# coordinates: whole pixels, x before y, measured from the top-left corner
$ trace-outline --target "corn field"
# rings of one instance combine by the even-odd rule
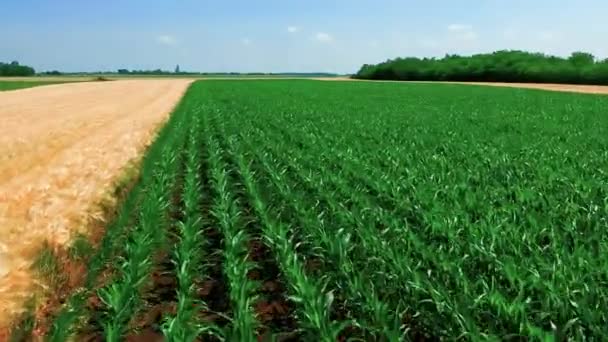
[[[325,82],[306,80],[240,81],[219,80],[194,82],[144,157],[138,179],[88,261],[86,280],[54,317],[46,338],[54,342],[70,340],[265,341],[535,340],[539,341],[600,340],[608,333],[608,97],[462,85]]]

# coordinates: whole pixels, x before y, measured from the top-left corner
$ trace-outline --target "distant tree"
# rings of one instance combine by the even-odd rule
[[[595,58],[592,54],[583,52],[575,52],[571,54],[571,55],[568,59],[570,62],[576,66],[582,66],[594,64]]]
[[[532,53],[521,51],[497,51],[489,54],[478,54],[470,56],[446,55],[442,58],[437,59],[427,58],[422,59],[413,57],[391,59],[375,65],[364,64],[353,77],[364,79],[408,80],[467,81],[514,82],[596,84],[608,84],[607,61],[596,62],[593,55],[585,52],[576,52],[567,58],[545,55],[541,53]]]
[[[0,62],[0,76],[31,76],[35,74],[35,70],[31,67],[23,65],[20,65],[16,60],[8,64]]]
[[[118,69],[118,74],[128,74],[130,73],[128,69]]]
[[[180,73],[180,68],[179,63],[177,66],[176,64],[175,73],[178,74]]]

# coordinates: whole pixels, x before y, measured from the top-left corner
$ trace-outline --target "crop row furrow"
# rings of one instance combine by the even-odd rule
[[[241,146],[237,145],[232,141],[229,141],[231,149],[239,169],[242,180],[247,189],[253,207],[263,226],[265,243],[271,248],[284,275],[292,288],[293,293],[290,297],[301,309],[298,313],[298,318],[302,321],[302,326],[311,337],[323,341],[335,341],[346,324],[342,322],[332,322],[329,318],[329,314],[333,300],[332,292],[326,292],[324,282],[312,279],[305,274],[301,258],[296,252],[290,236],[289,227],[276,219],[259,192],[255,175],[251,172],[248,159],[246,159],[247,152],[243,151]]]

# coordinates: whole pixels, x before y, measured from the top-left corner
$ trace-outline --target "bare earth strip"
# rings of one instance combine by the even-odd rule
[[[554,84],[546,84],[524,83],[497,83],[475,82],[470,82],[466,83],[462,82],[453,82],[459,84],[464,84],[481,85],[488,86],[509,87],[520,88],[537,89],[553,91],[570,92],[580,93],[599,94],[608,94],[608,86],[582,85]]]
[[[129,162],[137,158],[184,93],[191,81],[184,79],[168,80],[131,80],[107,82],[60,84],[0,93],[0,329],[8,324],[11,317],[23,307],[23,303],[35,286],[29,269],[36,252],[45,240],[64,245],[97,214],[92,210]]]
[[[523,88],[567,92],[583,93],[596,94],[608,94],[608,86],[586,85],[553,84],[521,83],[510,83],[488,82],[447,82],[425,81],[402,81],[380,80],[363,80],[353,79],[346,77],[328,77],[324,78],[315,78],[316,80],[331,81],[350,81],[373,82],[383,82],[406,83],[435,83],[452,84],[477,85],[503,87]]]

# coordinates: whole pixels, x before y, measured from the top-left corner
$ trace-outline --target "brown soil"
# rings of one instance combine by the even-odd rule
[[[36,288],[45,286],[34,282],[30,265],[44,241],[56,246],[65,246],[75,234],[103,215],[96,206],[127,164],[138,156],[150,141],[156,128],[161,124],[185,91],[191,80],[131,80],[112,82],[78,83],[57,85],[0,93],[0,183],[0,330],[8,325],[13,317],[22,310],[24,302]]]
[[[510,83],[488,82],[439,82],[417,81],[401,81],[379,80],[359,80],[346,77],[328,77],[326,78],[315,78],[316,80],[329,81],[348,81],[371,82],[386,82],[409,83],[442,83],[453,84],[476,85],[522,88],[537,89],[553,91],[570,92],[596,94],[608,94],[608,86],[586,85],[553,84],[521,83]]]
[[[597,94],[608,94],[608,86],[579,85],[555,84],[546,84],[524,83],[499,83],[477,82],[471,82],[467,83],[461,82],[455,82],[453,83],[491,86],[506,87],[522,88],[537,89],[553,91],[570,92],[582,93]]]
[[[254,304],[254,309],[259,321],[262,325],[258,333],[258,339],[264,341],[269,340],[271,335],[280,335],[296,331],[297,325],[295,319],[295,304],[287,298],[287,289],[280,276],[280,272],[276,263],[273,259],[270,249],[258,239],[251,239],[248,244],[248,251],[249,259],[260,267],[251,271],[248,275],[249,279],[259,282],[260,286],[257,291],[258,299]]]

